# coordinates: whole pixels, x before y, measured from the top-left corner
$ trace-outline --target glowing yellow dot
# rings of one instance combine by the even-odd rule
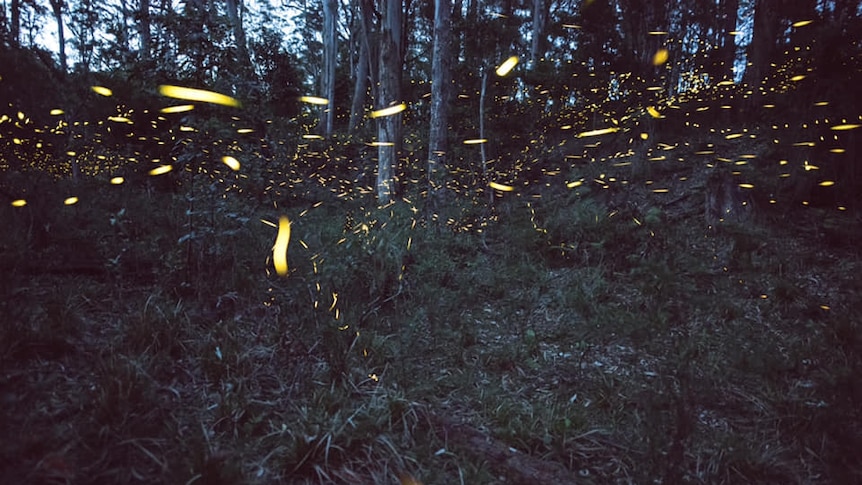
[[[226,156],[222,157],[222,162],[230,168],[235,171],[239,170],[240,168],[240,163],[238,160],[231,156]]]
[[[113,91],[108,88],[101,86],[92,86],[91,89],[96,93],[103,96],[108,97],[112,96],[112,92]]]
[[[160,175],[165,174],[171,171],[174,168],[170,165],[162,165],[160,166],[155,168],[149,171],[149,174],[154,176],[156,175]]]

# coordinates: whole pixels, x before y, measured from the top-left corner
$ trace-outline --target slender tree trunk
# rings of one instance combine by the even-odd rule
[[[546,26],[548,13],[548,6],[545,0],[533,0],[533,26],[530,56],[531,68],[535,69],[544,48],[544,34]]]
[[[149,13],[150,9],[150,0],[141,0],[139,14],[140,18],[138,26],[139,27],[140,45],[140,55],[142,59],[149,59],[151,54],[151,44],[150,21],[150,17]]]
[[[737,18],[739,6],[739,0],[723,0],[720,6],[721,10],[719,13],[720,18],[719,27],[719,32],[721,42],[718,47],[719,51],[718,65],[714,66],[716,76],[719,80],[724,79],[733,79],[733,68],[736,56],[736,46],[735,39],[731,32],[736,29]]]
[[[50,0],[58,31],[58,50],[61,74],[65,74],[67,71],[67,59],[65,49],[65,32],[62,12],[64,4],[63,0]]]
[[[324,60],[322,82],[322,95],[329,100],[328,105],[322,107],[322,114],[321,121],[323,125],[325,137],[331,136],[333,128],[333,120],[335,112],[334,100],[335,92],[335,79],[337,52],[337,36],[336,29],[338,13],[338,4],[337,0],[323,0],[323,14],[324,18],[323,29]]]
[[[431,118],[430,125],[428,167],[429,196],[433,196],[435,191],[442,186],[441,179],[445,173],[445,162],[448,150],[448,132],[449,98],[448,93],[451,87],[451,65],[452,61],[451,48],[451,5],[450,0],[436,0],[435,7],[433,56],[432,65]]]
[[[11,37],[12,45],[17,47],[20,43],[20,0],[11,0],[10,11],[11,9],[11,18],[10,33]]]
[[[353,97],[352,95],[351,111],[348,129],[348,133],[354,133],[363,115],[364,111],[363,107],[367,92],[368,84],[370,57],[368,50],[367,44],[364,40],[360,39],[359,46],[359,57],[356,64],[356,70]]]
[[[776,49],[779,24],[779,14],[772,1],[766,0],[756,0],[754,16],[755,16],[752,41],[748,48],[748,61],[744,76],[745,83],[755,90],[760,86],[766,74],[765,70],[772,60]]]
[[[245,32],[239,12],[241,0],[226,0],[227,12],[231,25],[239,57],[239,61],[243,69],[251,69],[251,62]]]
[[[481,74],[481,83],[479,105],[479,137],[481,140],[485,140],[484,118],[485,110],[485,99],[487,88],[487,67],[483,67]],[[480,145],[480,150],[482,162],[482,171],[486,184],[489,180],[487,170],[487,160],[485,147],[486,143],[483,141]]]
[[[383,18],[381,22],[380,38],[379,85],[376,103],[378,110],[400,103],[400,87],[402,62],[402,53],[400,45],[403,13],[402,0],[385,0]],[[378,202],[382,205],[388,204],[393,199],[395,186],[393,173],[396,165],[398,148],[401,136],[401,112],[387,116],[378,117],[378,171],[377,182]]]

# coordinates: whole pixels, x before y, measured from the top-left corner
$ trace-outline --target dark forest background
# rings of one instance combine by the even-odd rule
[[[859,331],[862,121],[860,89],[862,3],[848,0],[733,0],[658,2],[627,0],[287,1],[7,0],[0,10],[0,299],[0,397],[6,409],[0,421],[0,478],[9,483],[849,483],[860,482],[862,340]]]

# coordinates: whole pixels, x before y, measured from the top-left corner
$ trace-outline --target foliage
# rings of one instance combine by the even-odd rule
[[[511,2],[470,0],[453,14],[454,66],[445,188],[429,198],[426,171],[431,2],[409,2],[404,28],[403,136],[395,174],[399,194],[387,205],[376,200],[373,121],[346,133],[364,20],[379,21],[375,2],[356,2],[341,10],[335,96],[326,107],[336,115],[332,137],[320,138],[320,107],[299,100],[318,84],[321,16],[308,7],[290,19],[301,37],[259,20],[285,14],[273,6],[239,9],[250,36],[244,47],[223,2],[162,3],[136,12],[109,3],[71,2],[63,12],[74,36],[69,45],[77,66],[64,73],[47,50],[4,28],[0,52],[0,272],[0,369],[1,430],[0,481],[11,483],[133,482],[174,483],[648,483],[854,483],[862,478],[858,462],[862,357],[857,311],[860,305],[858,188],[858,100],[850,96],[859,73],[858,18],[852,1],[767,10],[760,1],[751,7],[777,31],[763,42],[763,24],[747,26],[758,39],[745,47],[724,39],[735,1],[657,6],[642,2],[544,2],[550,19],[545,31],[536,33],[530,10]],[[200,88],[237,98],[242,107],[167,98],[158,90],[165,83]],[[273,243],[282,217],[291,221],[286,276],[273,270]],[[742,82],[730,83],[730,45],[757,60]],[[496,65],[515,54],[521,63],[507,78],[495,75]],[[535,63],[526,61],[532,35],[546,37]],[[22,1],[25,14],[45,17],[44,7]],[[669,50],[666,64],[651,59],[659,45]],[[189,102],[195,109],[175,114],[162,109]],[[485,144],[475,142],[482,122]]]

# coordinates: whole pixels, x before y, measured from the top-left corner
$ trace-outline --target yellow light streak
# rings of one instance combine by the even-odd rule
[[[118,176],[110,179],[110,184],[115,185],[120,185],[124,183],[124,178],[120,176]]]
[[[489,182],[489,186],[492,188],[505,192],[509,192],[514,191],[514,187],[508,185],[502,184],[495,182]]]
[[[290,238],[290,228],[291,224],[289,220],[286,216],[279,217],[278,234],[273,249],[273,262],[276,272],[280,276],[286,276],[288,272],[287,251]]]
[[[585,137],[602,135],[612,133],[619,131],[619,128],[615,127],[609,127],[611,128],[600,129],[583,132],[576,135],[579,138]]]
[[[329,105],[329,100],[325,98],[314,96],[301,96],[300,101],[305,103],[317,105]]]
[[[519,62],[519,58],[516,56],[511,56],[498,67],[495,71],[497,76],[503,77],[510,73]]]
[[[27,203],[25,199],[16,199],[11,202],[12,207],[23,207],[27,205]]]
[[[79,198],[75,196],[73,196],[65,199],[63,203],[68,206],[76,204],[79,200]]]
[[[173,170],[173,167],[170,165],[162,165],[160,166],[155,168],[149,171],[149,174],[154,176],[159,175],[165,174]]]
[[[487,142],[487,139],[481,138],[483,139],[468,139],[463,141],[463,144],[467,145],[478,144],[482,144]]]
[[[161,109],[159,113],[167,114],[178,113],[190,111],[194,109],[194,105],[187,104],[185,105],[178,105],[166,107]]]
[[[375,118],[389,116],[394,115],[403,111],[407,108],[405,103],[401,103],[378,110],[373,111],[369,114],[371,118]]]
[[[96,93],[103,96],[108,97],[112,96],[112,92],[113,91],[108,88],[101,86],[92,86],[91,89]]]
[[[159,88],[159,93],[164,96],[177,99],[204,102],[232,107],[241,107],[241,103],[237,100],[229,96],[211,91],[199,89],[182,87],[170,85],[161,85]]]

